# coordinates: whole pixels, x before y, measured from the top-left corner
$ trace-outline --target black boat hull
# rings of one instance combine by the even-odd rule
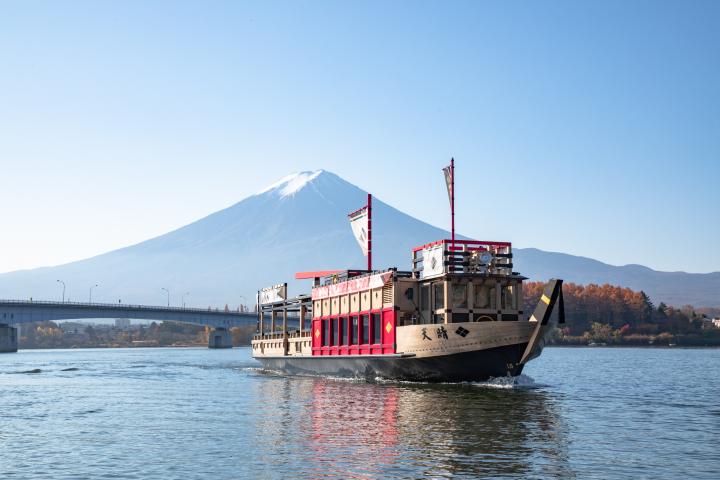
[[[308,375],[353,378],[363,378],[371,381],[378,379],[409,381],[434,382],[486,381],[491,378],[520,375],[524,366],[518,363],[528,343],[523,343],[473,351],[427,357],[384,355],[346,356],[310,356],[256,357],[266,369],[293,375]]]

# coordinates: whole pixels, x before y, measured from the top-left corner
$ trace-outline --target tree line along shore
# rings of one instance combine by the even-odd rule
[[[610,285],[579,285],[566,282],[563,286],[566,316],[566,323],[558,328],[552,343],[556,345],[672,346],[720,346],[720,329],[710,320],[713,316],[720,317],[720,309],[695,309],[691,305],[678,308],[661,303],[656,306],[644,292]],[[92,325],[77,323],[39,322],[21,325],[18,346],[23,349],[46,348],[144,347],[151,346],[207,346],[210,328],[206,327],[170,322],[116,326],[110,325]],[[524,283],[524,312],[531,313],[541,297],[544,285],[541,281]],[[234,346],[249,345],[256,328],[255,324],[230,329]]]
[[[689,305],[679,308],[660,303],[656,306],[644,292],[610,285],[580,285],[565,282],[563,289],[566,323],[558,328],[552,343],[559,345],[587,345],[684,346],[720,346],[720,329],[712,321],[712,317],[720,317],[720,310],[711,308],[697,309]],[[531,313],[541,296],[544,285],[541,281],[524,283],[524,309]]]

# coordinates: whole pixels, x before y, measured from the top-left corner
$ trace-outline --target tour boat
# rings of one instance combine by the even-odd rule
[[[412,249],[412,268],[404,272],[395,268],[374,271],[371,266],[372,197],[368,196],[368,206],[350,215],[351,226],[368,260],[369,269],[301,272],[295,278],[313,281],[310,294],[287,298],[287,283],[263,289],[258,292],[258,332],[252,340],[252,354],[266,369],[287,374],[435,382],[484,381],[493,377],[519,376],[528,361],[538,357],[557,324],[564,322],[562,280],[548,281],[537,307],[529,317],[523,309],[522,283],[526,278],[513,270],[511,243],[454,239],[442,239]],[[454,189],[451,169],[448,187],[454,214]],[[559,314],[551,315],[556,305]]]

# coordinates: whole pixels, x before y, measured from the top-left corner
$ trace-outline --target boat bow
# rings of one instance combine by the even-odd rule
[[[546,285],[544,291],[538,304],[529,320],[531,322],[536,322],[536,326],[519,363],[522,365],[539,356],[547,342],[550,338],[557,324],[565,324],[564,303],[562,291],[562,280],[558,279],[551,279]],[[556,303],[558,306],[558,313],[557,317],[552,317],[552,313]]]

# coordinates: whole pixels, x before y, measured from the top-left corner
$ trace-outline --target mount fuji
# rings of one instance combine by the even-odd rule
[[[309,292],[309,284],[301,285],[293,280],[296,271],[365,267],[365,261],[352,235],[346,215],[365,203],[367,193],[331,172],[320,170],[289,175],[260,192],[224,209],[176,230],[144,242],[87,259],[62,265],[0,274],[0,298],[26,298],[45,299],[57,297],[57,277],[65,280],[71,292],[85,291],[87,285],[102,284],[102,302],[111,299],[124,303],[159,304],[161,297],[160,288],[167,286],[172,292],[171,304],[179,305],[181,292],[192,292],[186,299],[188,305],[222,307],[227,304],[233,308],[240,304],[252,305],[257,288],[288,281],[290,295]],[[692,274],[681,272],[660,272],[638,265],[614,266],[587,258],[529,248],[514,249],[516,269],[534,281],[556,277],[578,283],[610,283],[645,291],[656,303],[662,301],[673,305],[720,306],[720,273]],[[374,242],[373,263],[378,266],[396,266],[401,269],[409,269],[411,247],[449,236],[446,231],[416,219],[375,198],[373,204],[373,232]],[[80,300],[78,295],[72,295],[71,300]]]

